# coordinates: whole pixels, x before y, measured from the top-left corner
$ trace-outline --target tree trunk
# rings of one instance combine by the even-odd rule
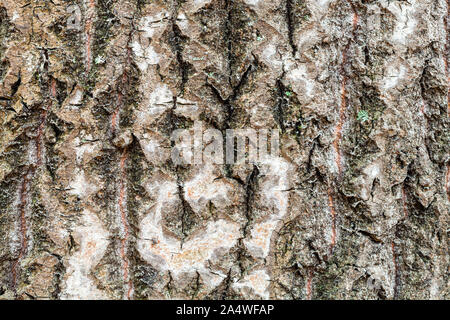
[[[0,0],[0,115],[0,299],[364,299],[450,299],[448,236],[450,171],[449,140],[449,0],[153,0],[60,0],[46,1]],[[280,130],[280,152],[254,162],[220,164],[204,160],[192,164],[174,163],[172,133],[179,128],[191,131],[201,124],[200,138],[210,128],[226,137],[228,129]]]

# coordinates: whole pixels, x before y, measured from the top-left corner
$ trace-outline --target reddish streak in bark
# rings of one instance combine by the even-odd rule
[[[117,129],[117,120],[119,113],[119,108],[115,108],[117,109],[113,112],[111,119],[111,129],[113,133],[115,133]],[[118,103],[121,104],[122,100],[122,94],[120,91],[118,94]]]
[[[121,221],[122,226],[124,230],[124,236],[121,240],[121,246],[120,253],[122,261],[124,280],[128,288],[126,294],[126,299],[131,299],[133,287],[131,279],[129,279],[129,262],[126,253],[126,249],[129,237],[129,229],[127,217],[126,198],[126,187],[125,183],[126,179],[126,163],[128,156],[127,148],[125,148],[122,153],[120,160],[120,175],[119,206]],[[118,95],[118,106],[112,115],[111,122],[111,127],[113,134],[117,131],[120,109],[123,103],[123,95],[120,89]],[[127,71],[125,69],[122,76],[122,82],[123,86],[126,86],[128,79]],[[128,45],[127,58],[127,65],[131,65],[131,49]]]
[[[450,0],[447,0],[447,15],[444,19],[444,25],[446,33],[446,39],[444,57],[444,62],[446,75],[448,84],[447,99],[447,113],[449,117],[450,115],[450,77],[448,63],[449,44],[450,40],[449,35],[449,29],[450,9]]]
[[[406,203],[407,199],[406,192],[404,186],[402,188],[402,202],[404,217],[408,217],[408,212]]]
[[[120,181],[119,204],[119,208],[122,225],[124,229],[124,236],[121,241],[121,247],[120,252],[123,263],[124,282],[127,282],[128,288],[127,295],[127,299],[131,299],[132,284],[130,279],[129,281],[129,263],[128,259],[126,255],[126,248],[129,236],[129,230],[127,218],[126,207],[126,188],[125,184],[126,174],[126,163],[128,156],[127,151],[128,150],[124,149],[120,161]]]
[[[394,298],[398,297],[397,296],[398,278],[398,274],[397,259],[395,245],[393,241],[391,242],[391,246],[393,257],[394,275]]]
[[[334,204],[331,187],[329,187],[328,190],[328,201],[329,209],[331,214],[332,220],[331,240],[330,249],[330,255],[332,254],[336,241],[336,213],[335,209]]]
[[[313,270],[311,269],[308,271],[308,275],[306,287],[306,298],[307,300],[311,300],[312,296],[312,288]]]
[[[444,57],[445,72],[446,74],[448,84],[447,99],[447,115],[450,116],[450,77],[448,63],[448,55],[449,47],[448,49],[449,41],[449,24],[448,24],[450,16],[450,1],[448,0],[447,1],[447,15],[444,19],[444,25],[446,33],[446,39]],[[447,199],[450,200],[450,192],[449,188],[450,176],[450,165],[447,165],[447,170],[445,180],[445,185],[444,187],[446,191],[447,195]]]
[[[87,15],[85,25],[85,31],[86,41],[85,45],[86,63],[86,71],[89,72],[91,68],[92,60],[91,46],[93,29],[93,19],[95,7],[95,0],[88,0],[86,15]]]
[[[18,208],[20,219],[20,229],[21,245],[19,255],[13,264],[11,274],[12,272],[12,282],[14,291],[16,290],[17,282],[17,269],[22,259],[26,253],[28,245],[28,240],[27,231],[28,231],[26,215],[26,209],[29,199],[29,194],[26,193],[30,187],[31,181],[37,168],[41,167],[42,161],[42,136],[46,123],[48,111],[52,104],[51,99],[47,107],[43,110],[40,117],[40,121],[35,140],[36,148],[36,165],[31,164],[23,178],[19,192],[19,203]],[[56,80],[52,78],[50,86],[50,92],[51,98],[56,98]]]
[[[345,66],[347,62],[348,51],[350,46],[351,41],[349,41],[345,47],[343,53],[342,63],[341,68],[342,79],[341,86],[341,101],[339,109],[339,121],[336,127],[335,138],[333,144],[335,151],[335,160],[338,171],[338,176],[340,177],[342,173],[342,166],[340,144],[342,137],[342,130],[345,119],[345,112],[347,108],[346,101],[346,97],[347,93],[346,90],[346,86],[348,78],[345,71]],[[331,189],[329,187],[328,192],[328,196],[329,206],[332,217],[332,229],[330,249],[330,255],[331,255],[335,245],[336,241],[336,216]],[[359,18],[356,9],[351,0],[347,0],[351,7],[353,12],[353,27],[352,31],[353,39],[355,38],[355,33],[358,23]]]
[[[347,62],[347,58],[348,52],[350,45],[350,40],[345,47],[343,53],[343,58],[341,68],[341,73],[343,78],[341,84],[341,101],[339,111],[339,121],[336,127],[334,143],[333,143],[336,155],[335,159],[338,170],[339,177],[341,175],[342,171],[341,155],[340,144],[342,137],[342,130],[345,119],[345,112],[347,107],[346,102],[346,98],[347,94],[346,89],[346,85],[348,78],[345,71],[345,66]],[[351,7],[353,12],[353,26],[352,33],[354,38],[359,18],[356,9],[351,1],[347,0]]]
[[[447,165],[447,170],[445,182],[445,187],[447,195],[447,198],[450,202],[450,191],[449,187],[450,183],[450,165]]]

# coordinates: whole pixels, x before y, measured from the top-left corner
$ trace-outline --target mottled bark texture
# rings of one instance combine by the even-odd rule
[[[0,115],[0,299],[157,299],[174,298],[197,299],[445,299],[450,297],[448,240],[449,200],[449,0],[52,0],[0,0]],[[201,119],[204,129],[256,128],[281,129],[281,153],[263,163],[238,165],[174,165],[170,158],[172,130],[191,127]]]

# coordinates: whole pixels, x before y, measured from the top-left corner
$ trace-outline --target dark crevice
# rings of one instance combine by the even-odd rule
[[[243,86],[247,83],[249,75],[253,68],[253,64],[250,64],[242,76],[239,82],[233,89],[232,93],[227,99],[223,99],[218,89],[213,85],[206,80],[206,84],[211,90],[213,95],[219,102],[223,106],[225,115],[225,120],[223,125],[221,129],[223,132],[227,129],[231,129],[231,123],[234,117],[234,112],[236,108],[234,102],[237,98],[241,91]]]
[[[295,44],[294,35],[295,31],[294,27],[293,10],[293,0],[286,0],[286,20],[288,29],[288,33],[289,43],[291,47],[292,51],[292,55],[295,57],[297,51],[297,47]]]
[[[243,231],[244,239],[247,235],[247,230],[252,218],[252,201],[253,203],[255,193],[257,189],[257,183],[259,174],[259,170],[257,166],[255,164],[251,173],[248,177],[246,182],[246,186],[245,191],[246,189],[245,200],[246,198],[245,207],[245,214],[247,221],[244,227]]]
[[[277,79],[276,83],[277,91],[277,103],[275,109],[275,113],[274,117],[278,124],[282,133],[286,132],[285,131],[285,127],[284,123],[285,119],[285,111],[288,106],[288,100],[285,95],[286,95],[287,90],[282,81],[282,80],[284,76],[284,70],[283,73],[280,79]]]
[[[231,269],[229,269],[226,279],[224,280],[225,282],[225,287],[222,293],[221,298],[223,300],[225,300],[228,295],[230,289],[231,277]]]
[[[312,163],[312,159],[314,152],[316,148],[319,143],[319,141],[318,141],[320,136],[317,136],[313,141],[312,146],[310,150],[308,155],[308,159],[307,164],[306,171],[309,172],[311,171]]]
[[[225,9],[227,13],[227,19],[225,23],[225,30],[224,30],[227,52],[228,71],[229,73],[228,80],[230,85],[231,85],[232,73],[233,73],[232,68],[233,54],[232,56],[232,43],[233,45],[232,36],[232,8],[231,4],[232,0],[226,0],[225,3]]]
[[[189,63],[184,60],[183,55],[184,45],[188,39],[187,37],[183,35],[176,23],[176,20],[178,12],[178,4],[176,9],[175,9],[171,19],[171,29],[169,35],[169,44],[174,54],[176,55],[176,59],[181,79],[181,82],[179,86],[179,96],[184,94],[186,84],[189,79],[189,73],[193,66]]]
[[[172,292],[172,285],[173,279],[172,274],[169,269],[168,273],[169,279],[165,287],[165,288],[169,294],[170,296]]]
[[[372,242],[377,243],[383,243],[383,241],[374,234],[364,230],[358,230],[359,233],[364,236],[368,237]]]
[[[192,294],[191,299],[195,299],[196,295],[199,293],[201,286],[200,278],[200,274],[197,270],[196,273],[196,277],[194,286],[194,292]]]
[[[171,163],[171,170],[176,173],[177,181],[178,194],[181,201],[182,206],[181,225],[181,244],[180,246],[182,250],[184,241],[189,235],[191,228],[192,220],[195,215],[195,213],[189,203],[184,196],[184,182],[182,176],[183,166],[177,164]],[[168,123],[170,123],[171,130],[172,132],[177,129],[177,125],[179,118],[173,113],[177,106],[177,98],[175,95],[173,98],[173,105],[169,112],[168,116],[169,118]],[[171,141],[172,147],[174,147],[174,141]]]
[[[230,178],[238,182],[245,190],[245,203],[244,212],[246,219],[245,225],[243,226],[242,233],[243,233],[242,237],[238,239],[237,256],[237,260],[240,271],[242,277],[245,271],[243,264],[242,258],[246,257],[245,250],[246,252],[245,246],[243,242],[247,235],[250,224],[252,220],[252,204],[257,188],[257,184],[259,173],[258,167],[255,164],[251,173],[247,178],[245,183],[239,178],[230,176]]]
[[[195,216],[195,214],[192,208],[184,196],[184,184],[180,177],[180,176],[177,171],[177,181],[178,191],[179,197],[182,203],[181,229],[182,234],[181,245],[181,249],[182,249],[184,241],[189,234],[190,229],[190,221],[189,221],[191,217]]]
[[[56,300],[60,298],[61,290],[61,284],[63,277],[65,273],[65,269],[64,265],[62,261],[62,257],[57,254],[53,254],[51,255],[58,259],[58,262],[55,267],[56,268],[53,281],[54,283],[54,290],[51,294],[52,298]]]
[[[32,300],[36,300],[36,297],[26,292],[23,293],[28,297],[28,298]]]
[[[11,89],[11,97],[13,97],[17,92],[21,84],[21,80],[22,82],[20,71],[18,77],[17,81],[12,84]]]
[[[207,86],[211,89],[213,95],[223,107],[225,115],[225,120],[220,126],[220,130],[222,131],[222,135],[226,137],[226,130],[232,128],[232,124],[236,108],[235,103],[234,103],[241,91],[243,86],[247,83],[249,75],[253,68],[253,64],[250,64],[242,76],[238,84],[234,87],[232,93],[227,99],[223,99],[218,90],[210,83],[206,81]],[[229,164],[225,164],[225,173],[228,178],[232,178],[232,166]],[[226,149],[226,142],[225,138],[223,142],[224,144],[224,149]],[[217,125],[214,126],[217,127]]]

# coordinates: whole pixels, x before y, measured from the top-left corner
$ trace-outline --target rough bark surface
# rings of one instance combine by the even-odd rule
[[[0,0],[0,299],[262,299],[450,299],[448,236],[450,172],[449,140],[449,0],[132,0]],[[281,129],[281,154],[264,163],[237,165],[174,165],[170,158],[172,130],[191,127],[201,119],[205,129],[258,128]],[[68,28],[72,4],[79,9],[79,28]]]

